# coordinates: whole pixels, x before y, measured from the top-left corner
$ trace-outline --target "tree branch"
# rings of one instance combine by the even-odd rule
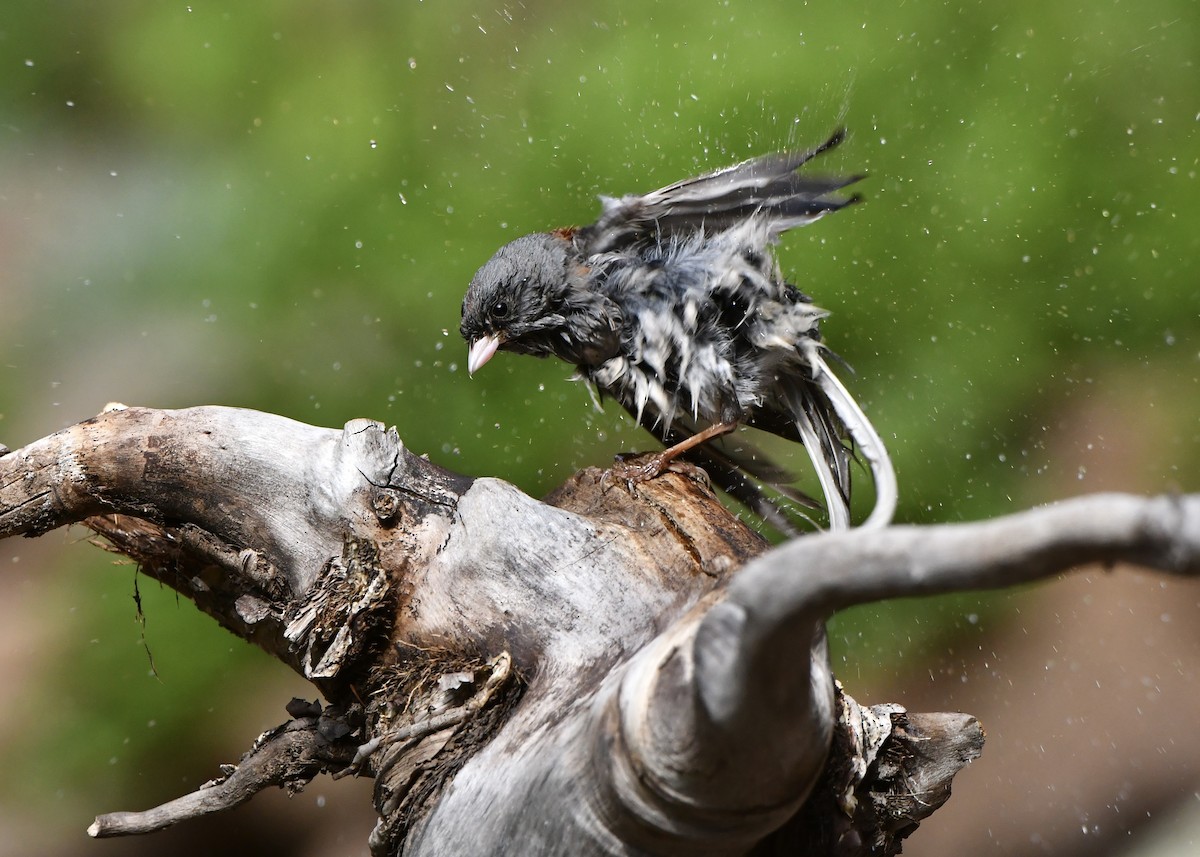
[[[374,852],[431,855],[478,852],[520,841],[526,854],[777,854],[801,844],[806,853],[895,853],[903,836],[946,798],[953,773],[980,752],[983,732],[970,716],[910,714],[896,706],[861,709],[833,682],[823,624],[839,608],[885,598],[1013,585],[1053,575],[1085,561],[1133,561],[1180,575],[1200,571],[1200,496],[1147,499],[1118,495],[1084,498],[985,523],[850,531],[804,537],[773,550],[720,506],[701,473],[685,467],[638,486],[584,470],[540,504],[499,480],[456,477],[406,450],[394,430],[360,419],[338,432],[226,407],[165,411],[121,408],[0,456],[0,536],[37,533],[80,520],[229,628],[307,676],[349,718],[337,736],[291,725],[269,734],[224,781],[152,811],[98,818],[93,835],[139,832],[234,805],[268,784],[299,788],[318,772],[360,771],[376,778]]]
[[[99,816],[87,830],[94,839],[153,832],[183,821],[233,808],[247,801],[260,791],[271,786],[283,787],[295,793],[322,771],[344,767],[353,758],[355,742],[344,738],[350,730],[334,711],[321,715],[294,719],[261,735],[237,766],[229,766],[223,777],[204,784],[197,791],[152,809],[141,812],[118,812]]]
[[[627,771],[615,765],[614,779],[627,787],[618,797],[641,813],[667,813],[683,796],[704,806],[709,818],[730,816],[748,826],[790,816],[815,782],[834,729],[833,679],[824,647],[824,622],[837,609],[892,597],[974,590],[1021,584],[1055,575],[1085,563],[1129,561],[1176,574],[1200,573],[1200,495],[1144,499],[1125,495],[1098,495],[981,523],[826,533],[795,540],[749,562],[729,584],[722,599],[684,619],[634,659],[625,678],[623,698],[640,702],[622,707],[621,733],[637,766]]]

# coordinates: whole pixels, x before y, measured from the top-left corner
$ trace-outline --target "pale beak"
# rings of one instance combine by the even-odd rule
[[[500,338],[494,335],[485,335],[473,341],[470,346],[467,367],[470,376],[477,371],[494,356],[501,343]]]

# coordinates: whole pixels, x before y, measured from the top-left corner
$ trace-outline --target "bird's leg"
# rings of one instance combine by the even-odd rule
[[[652,456],[640,456],[632,461],[618,460],[612,469],[613,474],[635,484],[653,479],[666,470],[673,460],[694,448],[708,441],[734,431],[738,426],[738,421],[726,421],[716,423]]]

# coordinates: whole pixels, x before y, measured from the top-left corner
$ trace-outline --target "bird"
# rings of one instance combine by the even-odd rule
[[[898,494],[892,462],[878,433],[831,367],[818,325],[829,314],[783,276],[773,250],[784,232],[861,201],[843,190],[866,176],[817,176],[799,170],[846,139],[841,127],[819,146],[771,153],[642,194],[600,198],[603,211],[593,224],[525,235],[501,247],[472,277],[462,303],[460,332],[468,344],[468,373],[473,376],[499,351],[564,359],[602,397],[612,398],[668,447],[636,473],[637,480],[653,478],[677,456],[701,466],[718,487],[788,535],[797,532],[789,513],[795,504],[820,506],[792,486],[795,477],[733,431],[745,425],[802,444],[817,474],[830,531],[850,528],[851,464],[858,455],[870,466],[876,501],[861,527],[885,527],[893,516]]]

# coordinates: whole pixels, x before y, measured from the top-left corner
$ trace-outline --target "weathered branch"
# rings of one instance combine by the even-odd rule
[[[89,835],[99,838],[154,832],[182,821],[233,808],[247,801],[263,789],[274,786],[297,792],[321,772],[348,764],[353,755],[356,742],[347,738],[351,730],[337,713],[330,711],[292,720],[261,735],[237,766],[229,766],[222,778],[203,784],[197,791],[147,811],[112,813],[98,817],[88,829]]]
[[[780,710],[780,653],[808,650],[813,633],[835,610],[889,598],[995,588],[1035,581],[1087,563],[1127,561],[1176,574],[1200,574],[1200,496],[1145,499],[1124,495],[1096,495],[985,522],[924,527],[895,527],[877,531],[832,533],[796,540],[748,563],[729,585],[727,597],[704,615],[693,642],[697,699],[715,728],[734,733],[747,728],[787,729],[787,710]],[[763,712],[775,710],[784,716],[778,725],[763,722]],[[814,676],[813,689],[827,687],[828,675]],[[813,703],[801,698],[790,706],[801,709]],[[817,657],[813,669],[820,669],[827,661]],[[675,706],[674,693],[662,704]]]
[[[636,486],[585,470],[540,504],[501,481],[457,477],[412,454],[381,424],[355,420],[339,433],[233,408],[199,408],[186,411],[115,410],[0,457],[0,537],[83,521],[231,630],[253,641],[311,679],[342,712],[353,743],[293,768],[267,762],[282,741],[305,741],[285,731],[249,755],[228,781],[144,815],[98,819],[97,835],[148,829],[232,804],[268,784],[299,787],[319,770],[374,775],[380,822],[370,841],[375,852],[425,855],[496,852],[519,840],[525,854],[657,854],[894,853],[904,835],[947,797],[953,773],[979,752],[983,732],[967,715],[912,715],[894,706],[864,710],[836,691],[825,648],[824,622],[838,608],[883,598],[1004,586],[1050,576],[1081,562],[1128,560],[1182,575],[1200,572],[1200,497],[1145,499],[1116,495],[1086,498],[985,523],[811,535],[774,550],[726,513],[698,473],[686,468]]]
[[[619,797],[643,813],[667,813],[680,794],[700,801],[709,819],[718,811],[752,827],[754,817],[768,827],[774,817],[789,817],[813,783],[833,730],[833,680],[824,648],[823,622],[837,609],[890,597],[991,588],[1036,580],[1087,562],[1126,560],[1178,574],[1200,573],[1200,496],[1143,499],[1119,494],[1083,498],[985,523],[827,533],[796,540],[750,562],[729,584],[721,599],[683,619],[630,663],[622,698],[639,700],[638,706],[623,706],[620,730],[628,750],[615,756],[614,780],[628,787]],[[642,760],[636,770],[619,768],[626,758]]]

